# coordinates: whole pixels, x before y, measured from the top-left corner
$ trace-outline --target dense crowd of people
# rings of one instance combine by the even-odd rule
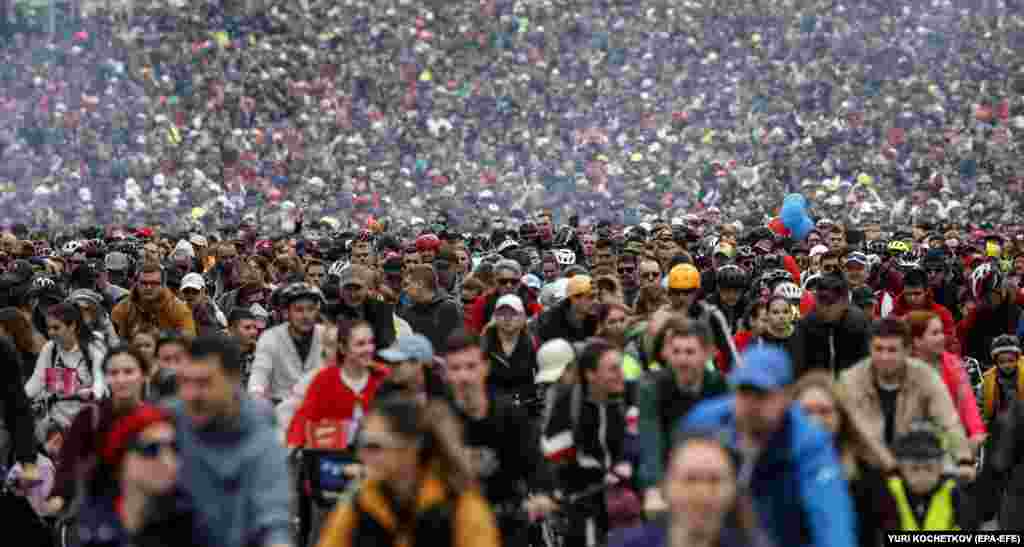
[[[566,7],[547,2],[280,2],[250,1],[61,3],[56,35],[17,2],[0,5],[0,356],[7,364],[0,403],[0,503],[25,545],[282,547],[453,545],[563,547],[878,546],[885,531],[1014,529],[1021,503],[1024,376],[1024,244],[1017,132],[1024,127],[1019,51],[1024,25],[1019,1],[642,3],[594,1]]]
[[[396,545],[424,538],[444,544],[531,545],[879,545],[885,530],[1012,528],[1016,515],[1022,355],[1024,250],[1015,237],[960,224],[848,225],[822,217],[803,240],[766,226],[745,229],[714,214],[628,226],[604,222],[558,225],[544,209],[519,227],[478,237],[439,224],[410,235],[375,227],[314,238],[304,224],[288,237],[219,239],[215,234],[157,232],[150,227],[119,228],[106,238],[46,241],[64,252],[42,257],[21,225],[0,236],[6,270],[0,277],[0,346],[11,364],[4,416],[11,467],[5,500],[22,511],[44,545],[55,530],[79,544],[162,544],[179,537],[200,545]]]

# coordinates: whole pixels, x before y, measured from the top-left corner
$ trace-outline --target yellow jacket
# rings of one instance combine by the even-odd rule
[[[488,504],[476,489],[466,490],[453,499],[442,480],[433,472],[428,472],[428,476],[422,481],[417,498],[414,518],[400,522],[378,481],[370,480],[364,484],[353,500],[338,507],[330,517],[321,534],[319,547],[500,547],[501,541],[494,517]]]

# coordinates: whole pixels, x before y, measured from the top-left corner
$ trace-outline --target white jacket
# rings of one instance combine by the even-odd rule
[[[265,331],[259,338],[254,354],[248,391],[257,395],[263,395],[273,400],[283,400],[288,398],[294,385],[306,374],[323,366],[323,343],[324,327],[317,325],[314,330],[311,348],[305,362],[301,362],[297,349],[288,330],[288,322]]]
[[[39,355],[32,376],[25,385],[26,394],[30,400],[34,400],[44,394],[46,387],[46,369],[56,362],[66,367],[76,369],[82,388],[91,388],[95,399],[99,400],[106,395],[106,386],[102,366],[107,350],[101,342],[95,341],[89,346],[91,369],[86,366],[86,360],[81,350],[69,353],[60,348],[54,341],[49,341],[44,346]],[[74,401],[63,401],[56,404],[53,417],[62,421],[68,425],[81,408],[81,403]],[[58,355],[53,355],[56,350]]]

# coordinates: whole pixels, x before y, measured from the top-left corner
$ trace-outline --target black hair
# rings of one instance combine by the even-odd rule
[[[219,358],[220,365],[224,372],[232,376],[239,376],[242,371],[242,353],[239,343],[235,339],[219,334],[204,334],[194,339],[189,350],[190,357],[194,360],[203,359],[214,356]]]
[[[236,307],[231,312],[229,318],[229,324],[233,325],[244,320],[256,320],[257,318],[250,310],[242,307]]]
[[[608,351],[616,350],[616,347],[606,340],[599,338],[591,338],[586,341],[585,346],[578,356],[577,363],[578,379],[585,389],[590,389],[585,376],[585,372],[597,370],[601,357]]]
[[[892,338],[897,337],[901,339],[905,347],[910,347],[912,343],[912,332],[910,327],[907,322],[893,317],[887,317],[877,321],[872,325],[871,334],[871,338]]]
[[[180,345],[188,351],[190,348],[190,341],[184,334],[176,330],[165,330],[160,332],[155,344],[154,353],[158,355],[161,347],[165,345],[172,344]]]
[[[457,353],[472,348],[480,348],[480,342],[478,337],[459,327],[449,335],[446,341],[447,354]]]
[[[68,324],[74,323],[79,344],[83,352],[87,352],[95,340],[93,332],[85,323],[80,310],[77,305],[67,302],[61,302],[51,306],[47,309],[46,316],[51,317],[63,323]]]

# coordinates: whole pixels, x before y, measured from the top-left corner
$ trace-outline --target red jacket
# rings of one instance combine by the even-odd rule
[[[306,445],[307,423],[326,419],[343,420],[353,419],[357,405],[366,413],[380,385],[389,374],[389,370],[382,368],[371,368],[368,382],[363,392],[358,395],[342,382],[340,366],[327,366],[318,372],[309,386],[302,403],[294,415],[288,428],[287,445],[297,447]]]
[[[945,352],[942,356],[942,366],[941,375],[956,408],[961,421],[967,433],[968,438],[983,434],[987,431],[980,414],[975,395],[966,372],[962,367],[960,357],[949,352]]]
[[[961,355],[961,348],[960,341],[957,330],[957,325],[950,311],[945,307],[935,302],[929,292],[923,311],[930,311],[938,315],[943,325],[943,329],[945,337],[945,345],[947,351],[957,356]],[[895,300],[893,308],[890,315],[897,318],[905,318],[907,314],[915,310],[911,308],[902,293]]]

